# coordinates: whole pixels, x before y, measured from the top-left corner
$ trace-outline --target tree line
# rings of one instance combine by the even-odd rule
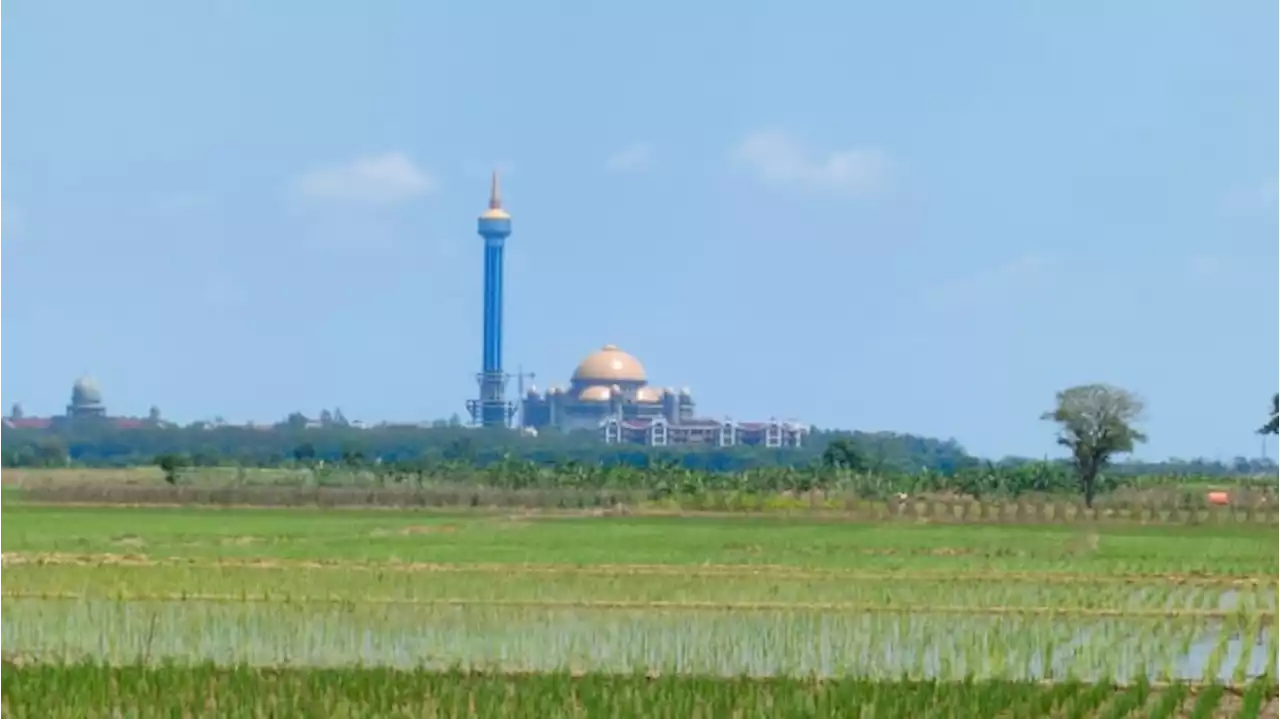
[[[176,483],[186,468],[205,466],[304,467],[320,478],[366,474],[382,483],[423,482],[465,476],[494,487],[523,487],[606,484],[620,488],[690,486],[743,489],[746,485],[768,491],[826,489],[838,484],[872,496],[892,491],[946,490],[969,494],[1078,491],[1089,506],[1098,495],[1143,474],[1206,477],[1275,472],[1274,463],[1238,458],[1230,464],[1189,461],[1147,464],[1117,461],[1147,439],[1139,428],[1144,404],[1135,394],[1110,385],[1090,384],[1059,391],[1052,408],[1040,417],[1056,425],[1058,443],[1068,451],[1067,459],[1036,461],[1014,458],[988,463],[968,454],[957,442],[893,433],[813,431],[805,448],[783,449],[744,446],[728,448],[640,447],[601,444],[592,433],[548,433],[532,438],[511,431],[470,429],[456,426],[354,428],[338,422],[314,427],[288,421],[270,429],[238,427],[156,427],[122,430],[102,422],[71,423],[58,431],[6,429],[3,438],[3,463],[5,467],[158,465]],[[1257,432],[1276,435],[1280,396],[1273,396],[1269,419]]]
[[[535,438],[510,431],[444,425],[428,427],[396,426],[364,428],[336,425],[305,427],[284,424],[268,429],[231,426],[151,427],[119,430],[104,422],[84,422],[47,430],[5,428],[0,454],[5,467],[75,466],[118,467],[149,465],[159,455],[179,455],[191,466],[285,467],[313,461],[333,462],[354,456],[391,463],[410,462],[428,465],[452,462],[482,467],[513,458],[544,465],[572,462],[603,466],[624,465],[640,467],[674,462],[689,469],[728,472],[767,467],[802,467],[814,464],[834,437],[854,442],[873,469],[889,471],[916,471],[923,467],[947,473],[980,463],[956,442],[895,433],[812,431],[802,448],[729,447],[651,447],[603,444],[592,432],[545,432]]]

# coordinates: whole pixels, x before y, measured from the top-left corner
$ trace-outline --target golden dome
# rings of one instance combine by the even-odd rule
[[[479,215],[479,219],[484,220],[507,220],[511,219],[510,213],[501,208],[489,208]]]
[[[584,402],[607,402],[611,399],[612,393],[609,388],[601,386],[593,386],[585,389],[579,394],[578,399]]]
[[[572,377],[576,382],[597,384],[621,382],[632,383],[644,383],[647,378],[643,367],[636,358],[613,345],[605,345],[602,349],[585,358],[577,367]]]
[[[641,387],[635,393],[634,398],[636,402],[647,403],[654,403],[661,402],[663,398],[663,393],[656,389],[649,387]]]

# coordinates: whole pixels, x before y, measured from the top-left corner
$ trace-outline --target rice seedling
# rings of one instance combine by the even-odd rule
[[[2,619],[6,649],[57,661],[92,659],[122,663],[141,657],[231,664],[321,666],[372,664],[402,667],[499,666],[514,670],[547,671],[569,668],[622,672],[651,669],[667,672],[719,675],[860,676],[885,680],[905,676],[950,680],[977,678],[1115,680],[1139,676],[1194,680],[1260,676],[1266,663],[1259,645],[1239,638],[1238,625],[1226,620],[1206,634],[1203,620],[1013,614],[837,613],[797,607],[707,613],[679,607],[575,608],[558,606],[432,605],[279,602],[9,599]],[[1215,658],[1239,652],[1247,670],[1234,671]],[[1178,653],[1192,635],[1189,653]]]
[[[884,681],[730,677],[591,673],[576,675],[564,672],[539,674],[479,673],[456,669],[437,671],[367,667],[342,669],[219,667],[213,665],[111,666],[96,663],[21,666],[6,662],[2,676],[6,715],[16,718],[65,719],[89,717],[218,717],[303,716],[369,719],[406,716],[547,718],[597,716],[634,717],[669,717],[780,716],[910,718],[923,716],[965,718],[998,716],[1022,719],[1095,716],[1118,717],[1142,707],[1148,694],[1154,699],[1149,718],[1172,718],[1187,690],[1186,685],[1117,687],[1109,683],[1057,685],[1003,680],[950,682],[901,680]],[[1234,696],[1216,685],[1199,690],[1193,716],[1253,716],[1274,700],[1274,685],[1258,682],[1246,689],[1235,714],[1220,713]]]
[[[1219,685],[1211,685],[1204,689],[1196,696],[1190,712],[1190,719],[1210,719],[1214,714],[1219,702],[1223,696],[1225,690]]]
[[[1108,531],[1042,528],[885,525],[874,527],[813,522],[425,517],[408,513],[88,511],[63,510],[56,516],[33,514],[4,526],[2,638],[6,657],[19,657],[3,671],[5,716],[597,716],[1064,716],[1153,716],[1260,709],[1274,705],[1277,647],[1275,545],[1240,527]]]

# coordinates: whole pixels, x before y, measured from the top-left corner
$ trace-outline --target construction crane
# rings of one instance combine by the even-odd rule
[[[518,416],[515,424],[516,428],[521,429],[524,427],[523,403],[525,396],[525,379],[529,380],[531,385],[536,378],[536,373],[532,372],[524,373],[522,365],[517,367],[517,372],[511,376],[515,378],[517,382],[517,396],[516,403]]]

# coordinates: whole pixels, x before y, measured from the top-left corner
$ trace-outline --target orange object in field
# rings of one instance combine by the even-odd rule
[[[1219,491],[1214,491],[1207,494],[1206,498],[1209,503],[1215,505],[1225,505],[1229,503],[1229,497],[1227,492]]]

